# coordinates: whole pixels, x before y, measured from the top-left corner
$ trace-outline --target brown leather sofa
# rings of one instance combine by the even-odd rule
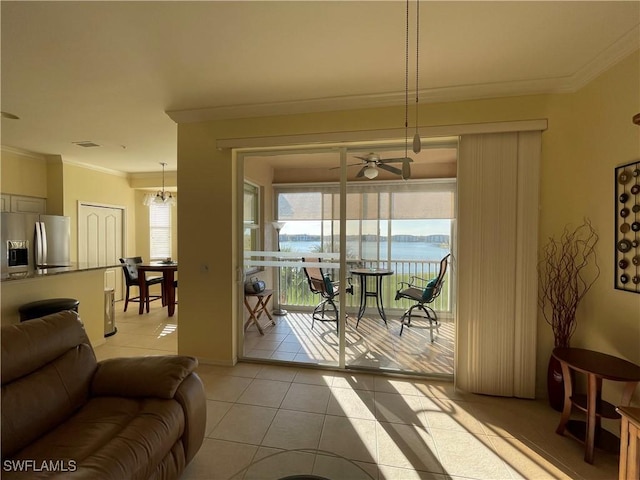
[[[2,419],[1,429],[2,479],[20,478],[109,479],[118,480],[178,478],[199,449],[203,441],[206,419],[206,401],[202,382],[196,374],[197,359],[186,356],[157,356],[110,359],[98,362],[80,319],[75,312],[66,311],[15,325],[5,326],[1,329]]]

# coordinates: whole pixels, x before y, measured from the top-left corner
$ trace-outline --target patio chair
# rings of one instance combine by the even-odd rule
[[[147,289],[152,285],[158,284],[161,285],[162,291],[161,295],[147,295],[146,298],[141,298],[140,292],[136,297],[130,297],[130,287],[136,287],[140,290],[137,265],[144,262],[141,257],[128,257],[119,259],[122,265],[124,274],[126,288],[126,292],[124,310],[126,313],[129,302],[141,303],[139,313],[142,313],[142,307],[146,304],[146,312],[149,313],[149,302],[156,300],[161,299],[164,307],[165,304],[163,278],[162,276],[148,277],[145,278]]]
[[[320,267],[304,267],[303,269],[308,281],[309,287],[312,293],[321,295],[322,300],[314,309],[312,315],[312,330],[315,321],[336,321],[336,331],[338,331],[339,319],[339,311],[334,300],[339,293],[340,286],[340,282],[334,282],[329,275],[324,273]],[[321,258],[302,258],[302,262],[315,263],[321,263]],[[346,290],[348,293],[353,294],[353,285],[349,284]],[[327,316],[327,308],[329,308],[336,317]]]
[[[452,254],[447,254],[440,262],[440,268],[437,277],[429,280],[414,276],[410,277],[408,282],[400,282],[398,290],[395,297],[396,301],[403,299],[408,299],[417,302],[405,311],[400,319],[401,325],[400,335],[402,335],[404,326],[411,326],[412,317],[426,318],[429,323],[431,342],[434,342],[433,331],[433,326],[437,327],[439,324],[436,312],[429,304],[433,302],[440,294],[443,286],[449,258]],[[414,308],[422,311],[425,315],[414,314]]]

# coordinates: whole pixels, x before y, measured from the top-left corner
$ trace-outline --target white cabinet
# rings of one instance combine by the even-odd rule
[[[10,195],[4,194],[0,194],[0,212],[10,212]]]
[[[46,214],[46,199],[44,198],[15,195],[2,194],[1,198],[2,200],[1,211],[5,212],[22,213],[29,213]]]

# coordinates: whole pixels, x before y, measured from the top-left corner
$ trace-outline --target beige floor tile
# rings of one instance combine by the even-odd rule
[[[213,430],[208,436],[217,439],[259,445],[264,437],[278,409],[249,405],[235,404],[225,415]]]
[[[205,438],[202,447],[198,453],[187,467],[179,480],[238,480],[242,479],[242,473],[246,467],[250,465],[252,459],[257,451],[258,447],[254,446]]]
[[[283,341],[278,347],[276,351],[278,352],[293,353],[299,353],[300,349],[302,348],[300,344],[296,342],[291,342]]]
[[[254,379],[251,383],[237,400],[238,404],[239,403],[278,408],[282,402],[291,384],[289,382],[285,382],[272,380]]]
[[[376,442],[376,422],[372,420],[368,420],[353,418],[346,419],[342,417],[327,415],[324,424],[319,449],[327,451],[333,454],[345,457],[351,460],[355,460],[370,463],[377,463]]]
[[[506,465],[508,470],[511,474],[512,478],[517,479],[545,480],[551,478],[561,480],[569,480],[573,478],[577,478],[577,473],[561,462],[558,458],[554,458],[546,453],[542,454],[537,453],[519,440],[513,438],[489,437],[489,438],[497,453],[502,459]],[[551,458],[553,462],[549,461]]]
[[[210,433],[213,429],[220,421],[233,405],[233,403],[227,402],[223,402],[212,400],[207,400],[206,404],[207,416],[205,432],[205,436],[209,436]]]
[[[379,464],[394,467],[437,473],[443,473],[443,471],[431,432],[422,427],[393,423],[381,422],[376,425],[377,445]]]
[[[265,365],[256,376],[256,378],[270,380],[275,380],[285,382],[292,382],[297,372],[297,367],[285,367],[270,365]]]
[[[447,399],[422,397],[420,399],[427,424],[430,428],[447,429],[482,434],[486,433],[483,426],[473,415],[473,404],[462,401],[452,401]]]
[[[332,386],[336,387],[349,388],[356,390],[365,390],[374,391],[374,382],[375,376],[373,375],[364,374],[348,372],[335,372],[334,379]]]
[[[294,475],[311,474],[313,469],[315,454],[306,452],[292,451],[261,447],[258,451],[253,461],[251,466],[247,471],[244,480],[257,480],[278,479]]]
[[[510,479],[510,474],[504,462],[491,443],[486,435],[451,430],[431,429],[441,464],[447,474],[477,479]]]
[[[294,383],[289,389],[280,407],[284,409],[324,414],[326,412],[331,391],[330,387],[317,385],[310,385]]]
[[[420,397],[416,396],[379,392],[375,392],[375,416],[377,420],[381,422],[402,423],[412,425],[427,427],[428,425],[423,413],[423,408]]]
[[[341,457],[319,454],[316,456],[312,474],[331,479],[350,480],[378,480],[378,470],[376,464],[372,463],[356,462]]]
[[[327,414],[337,416],[344,416],[354,418],[373,420],[375,419],[375,409],[374,392],[362,390],[355,390],[344,388],[337,388],[331,387],[331,393],[327,410]]]
[[[374,388],[376,392],[395,393],[405,395],[420,395],[420,393],[412,379],[399,378],[380,376],[375,376]]]
[[[304,448],[317,449],[321,433],[324,420],[324,415],[319,414],[286,410],[280,409],[276,415],[263,441],[263,446],[285,449],[295,449]]]
[[[296,383],[329,386],[330,387],[333,383],[334,378],[335,374],[333,372],[306,368],[302,368],[298,370],[298,371],[292,382]]]
[[[430,472],[423,472],[412,469],[407,469],[383,465],[379,465],[379,478],[387,480],[447,480],[452,478],[447,475]],[[496,478],[491,480],[497,480]]]
[[[249,378],[228,376],[209,374],[202,374],[201,378],[204,384],[207,399],[228,402],[235,402],[249,386],[253,380]]]
[[[295,360],[296,353],[284,352],[279,351],[275,351],[275,352],[271,354],[269,358],[272,360],[285,361],[291,362]]]

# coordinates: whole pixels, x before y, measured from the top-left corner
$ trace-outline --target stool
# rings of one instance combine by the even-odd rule
[[[32,302],[19,307],[20,319],[21,322],[42,317],[51,314],[63,311],[70,310],[78,312],[79,301],[71,298],[55,298],[53,299],[48,299]]]
[[[244,328],[245,332],[252,322],[255,324],[260,334],[265,335],[262,328],[258,321],[262,313],[266,313],[267,317],[270,319],[272,324],[276,326],[276,324],[268,310],[267,305],[273,294],[273,290],[267,289],[258,293],[245,293],[244,300],[245,305],[249,313],[249,318],[245,323]],[[248,300],[249,297],[256,297],[257,301],[253,307],[251,305]]]

